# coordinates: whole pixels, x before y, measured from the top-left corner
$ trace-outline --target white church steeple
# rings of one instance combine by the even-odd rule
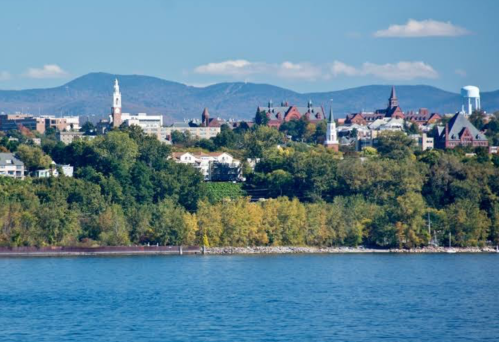
[[[331,99],[331,104],[329,116],[327,125],[326,140],[325,139],[324,144],[327,148],[331,148],[338,152],[339,149],[339,144],[337,139],[337,135],[336,126],[334,119],[332,105],[332,101]]]
[[[121,111],[121,95],[119,87],[119,84],[117,79],[115,79],[113,98],[112,112],[111,117],[112,115],[112,123],[113,127],[118,127],[122,124]]]
[[[113,108],[117,107],[121,108],[121,95],[118,81],[119,80],[115,79],[114,89],[113,98]]]

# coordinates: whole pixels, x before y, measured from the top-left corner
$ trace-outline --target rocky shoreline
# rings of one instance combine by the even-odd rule
[[[459,248],[431,247],[408,249],[375,249],[359,247],[286,247],[211,247],[205,249],[205,254],[219,255],[236,254],[321,254],[348,254],[385,253],[404,253],[412,254],[435,253],[496,253],[496,249],[491,247],[475,247]]]
[[[368,254],[381,253],[386,254],[390,253],[407,254],[454,253],[497,253],[496,249],[491,247],[473,247],[461,248],[429,247],[409,249],[378,249],[359,247],[295,247],[291,246],[239,247],[209,247],[189,246],[117,246],[115,247],[92,247],[88,248],[80,247],[48,247],[42,248],[30,247],[8,248],[0,248],[0,257],[11,257],[15,256],[28,257],[86,256],[104,256],[159,255],[178,255],[187,254],[194,255],[198,254],[215,255],[242,255],[303,254]]]

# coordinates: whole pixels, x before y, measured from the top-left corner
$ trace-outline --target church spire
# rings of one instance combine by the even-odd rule
[[[396,95],[395,88],[396,87],[392,86],[391,93],[389,100],[388,108],[391,109],[398,106],[398,100]]]
[[[202,126],[207,127],[208,127],[209,123],[209,115],[208,108],[205,107],[202,114]]]
[[[329,116],[328,123],[332,123],[334,120],[334,118],[332,106],[332,99],[331,102]]]
[[[332,99],[330,108],[329,117],[327,125],[326,138],[324,142],[324,144],[327,148],[331,148],[337,152],[339,149],[339,145],[337,137],[336,126],[336,122],[335,124],[334,119],[332,105]]]

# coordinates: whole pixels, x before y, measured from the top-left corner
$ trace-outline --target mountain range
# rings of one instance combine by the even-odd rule
[[[266,106],[271,98],[275,106],[286,100],[291,105],[305,106],[310,99],[314,104],[329,107],[330,99],[334,99],[334,110],[336,117],[344,117],[346,114],[363,110],[370,111],[386,107],[391,88],[387,85],[372,85],[330,92],[300,93],[273,85],[237,82],[216,84],[204,87],[195,87],[154,77],[137,75],[114,75],[106,73],[89,73],[58,87],[43,89],[11,90],[0,90],[0,112],[9,113],[22,111],[37,114],[74,115],[91,116],[94,120],[105,117],[110,113],[114,79],[119,80],[122,97],[123,111],[132,113],[143,112],[150,114],[164,114],[167,121],[181,120],[185,118],[199,117],[206,106],[211,115],[225,118],[248,119],[254,117],[257,106]],[[433,112],[446,113],[453,113],[461,108],[462,100],[459,94],[446,91],[428,85],[403,85],[395,87],[400,105],[404,111],[426,108]],[[499,110],[499,90],[489,92],[481,92],[482,108],[490,112]]]

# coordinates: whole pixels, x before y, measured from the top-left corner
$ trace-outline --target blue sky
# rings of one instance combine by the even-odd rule
[[[370,84],[430,84],[456,93],[462,85],[473,84],[484,90],[499,90],[498,45],[499,23],[499,1],[491,0],[414,1],[374,0],[323,1],[319,0],[298,1],[256,0],[247,1],[147,0],[112,0],[60,1],[0,0],[0,89],[20,89],[58,86],[86,73],[100,71],[118,74],[143,74],[199,86],[225,81],[244,81],[274,84],[302,92],[335,90]]]

